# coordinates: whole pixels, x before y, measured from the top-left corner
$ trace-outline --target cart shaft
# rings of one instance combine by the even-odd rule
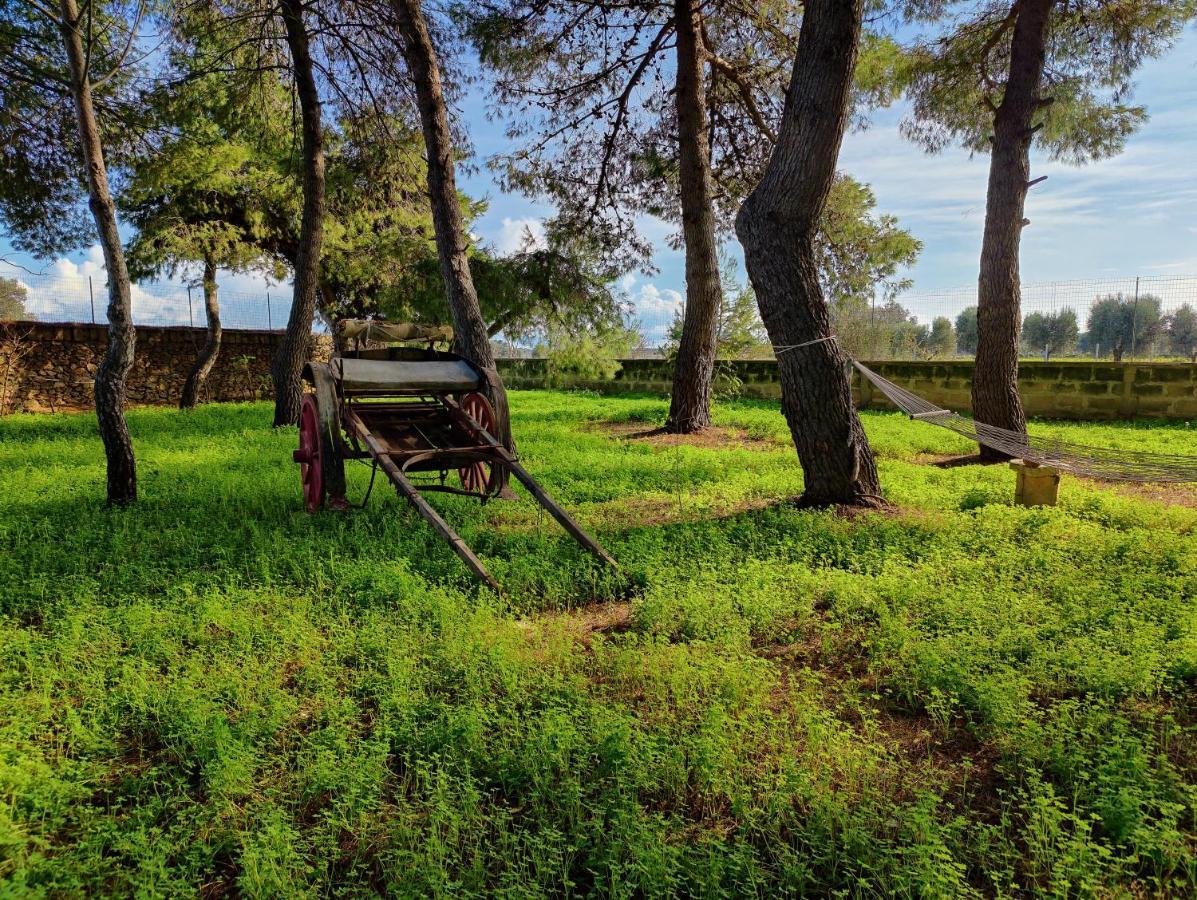
[[[363,428],[360,435],[383,470],[391,480],[399,494],[409,501],[426,521],[441,535],[477,578],[498,592],[499,585],[463,540],[429,503],[421,495],[418,490],[373,436]]]

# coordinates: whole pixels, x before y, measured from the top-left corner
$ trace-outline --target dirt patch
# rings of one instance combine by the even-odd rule
[[[531,632],[545,626],[557,628],[577,641],[581,646],[588,648],[593,637],[597,634],[609,634],[627,631],[632,625],[632,603],[625,601],[613,601],[560,612],[547,612],[518,622],[519,627]]]
[[[911,460],[917,464],[926,465],[942,469],[950,469],[969,466],[998,465],[1002,463],[992,460],[984,459],[977,454],[960,455],[956,454],[939,454],[921,453],[915,455]]]
[[[860,734],[863,739],[879,743],[899,763],[894,787],[896,799],[911,800],[919,790],[932,786],[949,800],[981,810],[984,818],[997,809],[999,752],[993,747],[979,742],[962,720],[946,724],[935,721],[926,711],[897,708],[886,698],[876,675],[869,670],[862,633],[849,629],[827,635],[815,629],[794,641],[782,644],[757,643],[754,653],[777,664],[778,682],[772,699],[778,707],[790,701],[795,680],[809,683],[810,674],[817,676],[823,705]]]
[[[701,520],[708,521],[726,518],[769,507],[779,502],[776,498],[764,497],[749,498],[716,506],[704,505],[700,507],[684,494],[680,501],[676,498],[662,498],[630,497],[598,504],[589,511],[588,520],[604,528],[621,527],[649,527]]]
[[[1124,482],[1102,482],[1079,478],[1074,478],[1078,483],[1090,489],[1106,490],[1135,499],[1197,509],[1197,486],[1176,484],[1155,484]]]
[[[672,434],[659,427],[650,427],[646,423],[637,421],[599,421],[592,424],[590,429],[617,439],[630,440],[655,446],[691,446],[706,449],[745,449],[761,451],[775,451],[786,445],[773,439],[751,437],[745,430],[728,427],[712,426],[693,434],[684,435]]]

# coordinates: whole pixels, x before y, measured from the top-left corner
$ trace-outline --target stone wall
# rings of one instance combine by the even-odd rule
[[[1020,389],[1027,415],[1049,418],[1090,419],[1165,418],[1185,420],[1197,419],[1197,365],[1187,363],[1105,362],[1060,362],[1024,361],[1020,364]],[[972,360],[951,361],[886,361],[867,364],[884,377],[942,407],[961,412],[971,411]],[[600,382],[574,380],[556,386],[589,389],[604,393],[636,392],[666,394],[671,390],[671,366],[663,360],[624,360],[614,379]],[[775,361],[739,361],[725,365],[742,381],[741,396],[762,399],[778,399],[781,393]],[[499,366],[509,388],[545,387],[546,374],[544,360],[501,360]],[[893,409],[886,398],[854,372],[853,393],[858,404],[866,408]]]
[[[107,346],[106,325],[9,322],[0,324],[0,412],[24,410],[33,412],[88,408],[93,405],[93,377]],[[128,403],[177,405],[184,381],[206,336],[204,330],[181,327],[138,327],[134,366],[128,380]],[[270,393],[269,368],[273,351],[281,336],[280,332],[225,330],[223,334],[221,351],[201,399],[205,401],[240,401],[264,397]]]
[[[1097,419],[1148,417],[1197,420],[1197,365],[1182,363],[1043,362],[1025,360],[1020,366],[1020,389],[1028,415],[1052,418]],[[107,327],[85,324],[0,323],[0,412],[17,410],[38,411],[87,408],[92,405],[92,377],[107,344]],[[129,403],[176,405],[186,376],[204,339],[203,329],[139,327],[136,360],[129,382]],[[204,401],[237,401],[261,398],[270,395],[269,365],[282,332],[225,330],[222,351],[205,390]],[[892,361],[869,363],[879,374],[941,406],[963,412],[970,410],[971,361]],[[669,393],[673,368],[664,360],[624,360],[614,379],[595,382],[575,380],[553,385],[614,393]],[[741,381],[741,396],[778,400],[781,391],[774,361],[741,361],[721,366]],[[509,388],[538,388],[547,386],[544,360],[499,360],[500,369]],[[890,408],[885,398],[854,374],[853,391],[858,403],[868,408]],[[316,355],[327,355],[326,341],[322,341]]]

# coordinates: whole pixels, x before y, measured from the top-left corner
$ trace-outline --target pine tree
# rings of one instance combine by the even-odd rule
[[[1197,7],[1191,0],[989,0],[983,3],[927,3],[914,7],[933,19],[950,23],[942,33],[914,47],[910,91],[914,111],[904,126],[907,134],[933,152],[955,141],[974,151],[991,153],[991,160],[979,277],[977,358],[973,383],[973,412],[979,421],[1015,431],[1025,431],[1025,418],[1018,392],[1020,312],[1019,248],[1025,226],[1024,208],[1028,189],[1043,178],[1031,179],[1030,150],[1037,145],[1055,159],[1079,164],[1118,153],[1147,115],[1143,107],[1127,103],[1133,75],[1144,60],[1167,51]],[[1002,454],[982,446],[983,457],[1002,459]]]
[[[804,473],[803,504],[873,506],[882,503],[874,456],[852,402],[846,355],[832,338],[828,311],[819,281],[815,247],[817,229],[833,182],[842,137],[848,122],[853,70],[860,42],[863,0],[807,0],[778,140],[761,182],[744,202],[736,221],[736,231],[744,247],[746,264],[777,359],[782,388],[782,405]]]

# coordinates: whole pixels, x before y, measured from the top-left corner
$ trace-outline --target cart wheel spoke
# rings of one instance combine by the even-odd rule
[[[472,392],[463,397],[460,404],[462,411],[485,430],[494,435],[496,419],[492,406],[485,396],[477,392]],[[458,470],[459,477],[464,488],[469,491],[490,494],[494,483],[495,474],[490,463],[476,462],[463,467]]]
[[[295,455],[296,460],[300,465],[301,484],[306,508],[311,512],[315,512],[324,505],[325,493],[320,443],[319,418],[315,395],[308,394],[304,396],[299,423],[299,449]]]

